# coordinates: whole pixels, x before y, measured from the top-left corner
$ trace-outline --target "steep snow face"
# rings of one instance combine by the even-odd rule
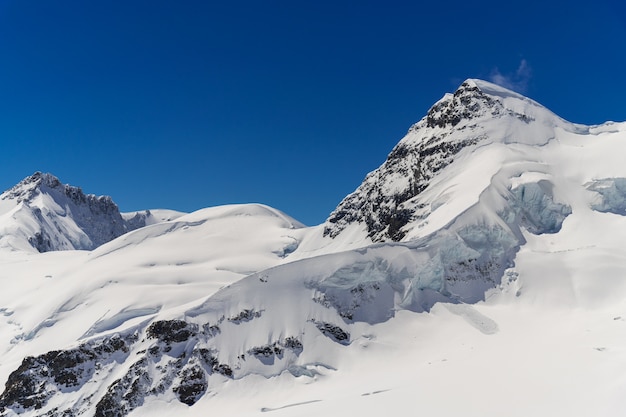
[[[110,197],[84,194],[80,188],[63,184],[54,176],[37,172],[5,192],[0,197],[0,246],[23,250],[34,250],[41,252],[64,250],[91,250],[122,235],[127,232],[157,221],[151,212],[137,213],[127,219],[123,218],[117,206]]]
[[[427,218],[432,210],[429,202],[419,196],[430,186],[435,177],[455,160],[479,147],[491,144],[510,144],[543,145],[555,137],[555,129],[559,128],[578,132],[585,128],[565,122],[537,103],[516,93],[480,80],[466,80],[454,94],[447,94],[431,108],[426,116],[411,128],[409,132],[391,152],[383,165],[368,175],[362,185],[342,201],[325,223],[324,235],[337,239],[350,225],[357,224],[371,242],[402,241],[414,224]]]

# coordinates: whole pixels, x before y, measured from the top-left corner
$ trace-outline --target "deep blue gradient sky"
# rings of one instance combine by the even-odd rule
[[[382,163],[391,149],[444,93],[453,91],[466,78],[483,78],[512,86],[570,121],[589,124],[626,120],[626,9],[620,1],[602,0],[545,5],[545,1],[504,2],[330,1],[169,1],[0,0],[0,189],[5,190],[35,171],[49,172],[89,193],[111,195],[123,211],[163,207],[185,211],[227,203],[262,202],[284,211],[309,225],[321,223],[342,198],[358,186],[366,174]]]

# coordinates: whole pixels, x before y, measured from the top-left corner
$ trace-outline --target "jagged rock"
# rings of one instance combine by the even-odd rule
[[[161,341],[169,343],[177,343],[186,341],[197,334],[198,326],[194,324],[188,323],[182,320],[164,320],[162,321],[156,321],[149,326],[146,332],[148,338],[155,338]]]
[[[427,127],[433,128],[435,127],[444,128],[449,125],[453,127],[457,125],[463,120],[470,120],[488,113],[496,117],[500,115],[502,111],[502,106],[498,102],[488,95],[484,94],[478,87],[470,82],[466,81],[457,89],[453,95],[448,95],[431,107],[425,119]]]
[[[263,312],[252,310],[254,309],[245,309],[236,315],[232,317],[228,318],[229,321],[237,324],[249,321],[255,318],[261,317],[262,313]]]
[[[124,416],[134,409],[143,404],[144,397],[149,390],[153,381],[146,369],[148,360],[143,358],[130,367],[129,371],[121,378],[116,381],[110,386],[102,399],[96,404],[94,417],[117,417]]]
[[[282,358],[284,349],[279,343],[275,342],[274,343],[261,346],[254,347],[247,351],[248,354],[255,357],[265,364],[270,365],[274,363],[275,357]]]
[[[203,333],[209,338],[213,337],[221,333],[221,328],[217,325],[213,325],[209,323],[205,323],[202,327],[203,327]]]
[[[173,389],[179,400],[180,401],[190,406],[196,403],[207,391],[207,381],[205,371],[198,364],[193,364],[184,368],[178,373],[179,383]]]
[[[207,375],[218,374],[230,378],[234,375],[231,366],[220,362],[215,352],[198,346],[199,340],[198,325],[181,320],[160,320],[152,323],[146,330],[147,340],[155,339],[152,345],[138,352],[139,357],[120,378],[111,383],[102,398],[92,398],[95,393],[87,395],[67,410],[49,409],[45,415],[58,416],[84,413],[86,409],[93,409],[96,417],[124,416],[143,404],[147,396],[158,395],[171,390],[182,403],[193,405],[207,390]],[[132,329],[124,336],[114,335],[90,341],[72,349],[52,351],[36,357],[25,358],[21,366],[10,375],[0,399],[0,414],[7,410],[33,410],[44,409],[52,396],[83,389],[86,383],[102,370],[108,369],[110,363],[129,359],[130,346],[138,340],[138,333]],[[175,344],[182,344],[183,348],[171,349]]]
[[[268,357],[276,355],[280,355],[283,353],[283,349],[276,343],[271,344],[258,347],[254,347],[247,352],[250,354],[258,357],[261,356]]]
[[[53,395],[63,391],[78,389],[99,369],[105,364],[113,360],[113,355],[118,354],[127,355],[129,345],[132,341],[133,337],[122,338],[115,335],[107,338],[83,344],[76,348],[62,351],[52,351],[36,357],[29,357],[25,358],[19,368],[10,375],[5,386],[5,390],[0,397],[0,411],[7,409],[41,409]]]
[[[298,356],[303,350],[303,345],[301,341],[295,337],[290,336],[284,339],[261,346],[257,346],[252,348],[247,351],[248,354],[258,359],[263,363],[267,365],[274,363],[274,358],[276,357],[280,359],[282,358],[286,349],[290,350]]]
[[[349,344],[350,338],[350,334],[342,329],[338,326],[329,323],[323,322],[315,322],[316,326],[320,332],[334,341],[338,343],[345,344]]]
[[[218,365],[212,368],[214,372],[222,375],[228,377],[232,377],[233,373],[232,369],[229,365],[225,364],[218,364]]]
[[[297,354],[301,353],[303,349],[303,345],[301,341],[295,337],[289,336],[290,337],[286,337],[283,344],[285,348],[289,349],[293,351]]]

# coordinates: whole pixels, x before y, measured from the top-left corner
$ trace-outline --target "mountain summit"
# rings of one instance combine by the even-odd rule
[[[447,94],[431,108],[423,119],[411,127],[408,133],[391,152],[381,167],[369,174],[355,192],[347,196],[331,214],[325,224],[324,235],[335,238],[350,225],[360,224],[372,242],[401,241],[406,235],[413,222],[426,218],[430,212],[428,205],[420,196],[439,172],[472,148],[495,142],[506,143],[517,142],[529,144],[542,144],[554,137],[554,129],[560,127],[572,131],[578,131],[581,127],[565,122],[539,104],[514,92],[484,81],[468,79],[452,94]]]
[[[146,225],[147,218],[151,216],[150,212],[139,213],[123,218],[117,206],[109,196],[98,196],[84,193],[81,188],[61,183],[57,177],[47,173],[36,172],[0,195],[0,245],[23,250],[34,249],[40,252],[63,250],[91,250],[118,237],[127,232]]]

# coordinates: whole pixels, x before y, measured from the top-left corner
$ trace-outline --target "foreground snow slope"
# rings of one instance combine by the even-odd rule
[[[435,415],[620,415],[626,404],[626,261],[626,168],[620,159],[626,149],[626,124],[583,126],[564,121],[534,101],[484,81],[470,80],[438,102],[352,195],[347,196],[324,224],[310,229],[274,209],[258,205],[228,206],[204,210],[130,232],[92,251],[32,253],[2,251],[0,277],[9,289],[0,295],[0,379],[7,381],[0,403],[1,415],[196,415],[217,414],[296,416],[377,414],[415,410]]]

